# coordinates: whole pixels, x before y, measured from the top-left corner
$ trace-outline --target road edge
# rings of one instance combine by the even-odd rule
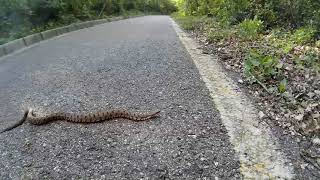
[[[219,63],[217,58],[203,53],[199,50],[200,45],[181,30],[179,26],[171,18],[172,25],[178,36],[181,42],[185,47],[198,69],[200,74],[208,89],[212,98],[213,102],[220,113],[221,119],[227,130],[232,144],[239,157],[241,167],[240,168],[241,175],[245,179],[294,179],[294,173],[292,164],[280,150],[279,145],[275,138],[272,134],[269,126],[265,123],[259,121],[257,110],[246,96],[241,91],[237,85],[228,77]]]

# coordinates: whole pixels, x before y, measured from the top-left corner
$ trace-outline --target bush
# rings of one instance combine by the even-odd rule
[[[239,34],[241,38],[248,39],[248,40],[255,39],[258,37],[258,33],[260,33],[262,31],[263,27],[263,22],[261,20],[253,19],[255,20],[246,19],[245,20],[241,22],[238,26],[239,26]]]
[[[170,14],[178,10],[174,3],[170,0],[162,0],[159,5],[160,7],[159,6],[159,11],[163,14]]]
[[[290,52],[295,46],[295,43],[290,39],[291,35],[292,35],[290,31],[285,31],[284,29],[274,28],[266,37],[267,43],[279,54],[286,54]]]
[[[245,58],[244,67],[244,72],[246,77],[251,81],[256,79],[262,82],[272,79],[276,79],[279,74],[280,74],[282,66],[279,62],[278,58],[274,56],[270,55],[266,55],[267,53],[260,52],[254,49],[250,51],[249,52]]]
[[[303,54],[296,58],[296,63],[297,63],[304,66],[305,67],[311,68],[318,72],[320,72],[320,53],[316,51],[313,49],[309,49]]]
[[[206,36],[207,36],[208,41],[212,43],[213,42],[217,42],[228,39],[233,36],[235,35],[235,31],[234,31],[229,28],[224,28],[220,27],[222,28],[211,28],[207,34]]]
[[[181,0],[176,0],[178,6],[180,10],[184,12],[188,15],[194,15],[199,16],[206,15],[210,13],[216,16],[218,19],[220,21],[231,24],[237,24],[245,19],[251,19],[256,16],[265,23],[265,26],[269,28],[276,27],[293,28],[297,28],[302,27],[308,25],[313,25],[319,29],[320,27],[320,5],[319,0],[249,0]]]
[[[277,17],[276,13],[272,10],[268,8],[263,8],[261,9],[257,9],[255,13],[255,14],[257,17],[259,19],[263,21],[265,26],[267,27],[265,28],[269,28],[271,27],[276,26]]]
[[[296,30],[294,32],[291,36],[291,40],[299,45],[305,44],[311,42],[315,40],[315,36],[316,30],[313,28],[309,26],[307,27],[303,27]]]
[[[304,27],[296,30],[292,32],[290,31],[286,31],[282,29],[278,29],[278,28],[272,30],[269,34],[266,39],[269,45],[270,44],[278,53],[279,54],[288,54],[294,47],[310,43],[317,45],[317,43],[315,40],[316,30],[310,27]]]
[[[123,16],[127,18],[127,17],[139,15],[143,15],[144,14],[140,11],[136,10],[132,10],[124,12]]]
[[[203,19],[204,21],[204,19],[200,17],[190,16],[180,16],[176,14],[174,14],[173,17],[180,25],[183,29],[188,30],[195,30],[199,25],[200,24],[204,22]]]

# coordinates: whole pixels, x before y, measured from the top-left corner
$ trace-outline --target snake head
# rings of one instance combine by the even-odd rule
[[[30,115],[33,116],[35,116],[34,112],[35,111],[31,108],[28,109]]]

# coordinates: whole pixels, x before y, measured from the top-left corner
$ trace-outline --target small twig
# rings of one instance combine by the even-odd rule
[[[99,18],[102,14],[102,13],[104,10],[106,6],[106,1],[103,5],[103,6],[98,16]]]
[[[304,94],[305,93],[301,93],[297,94],[294,98],[296,99],[300,97],[300,96]]]
[[[312,175],[318,178],[320,178],[320,175],[316,174],[308,167],[305,168],[312,174],[310,175]]]
[[[303,153],[309,157],[313,158],[318,159],[320,158],[320,155],[312,155],[310,152],[304,151],[305,152]]]
[[[305,151],[302,151],[300,154],[300,155],[304,161],[310,164],[318,170],[320,171],[320,168],[318,163],[315,163],[308,159],[307,157],[314,159],[315,158],[312,158],[317,156],[313,156],[309,153]]]
[[[248,73],[255,79],[257,83],[261,86],[270,94],[271,94],[271,93],[266,86],[267,85],[265,85],[260,81],[250,72]]]

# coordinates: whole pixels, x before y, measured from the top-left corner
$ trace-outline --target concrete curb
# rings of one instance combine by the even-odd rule
[[[61,28],[56,28],[55,30],[57,33],[57,35],[61,35],[69,32],[67,27],[59,27]]]
[[[25,44],[23,38],[21,38],[10,42],[3,45],[4,49],[4,52],[7,54],[9,54],[15,51],[23,48],[27,46]]]
[[[34,34],[24,37],[23,39],[26,46],[30,46],[30,45],[34,44],[43,40],[41,34],[39,33],[35,34]]]
[[[75,25],[80,29],[87,28],[92,26],[92,24],[88,22],[82,22]]]
[[[43,40],[45,40],[49,39],[58,35],[56,30],[54,29],[50,30],[48,30],[40,33],[42,37]]]
[[[77,26],[74,24],[72,24],[65,27],[66,28],[68,32],[76,31],[77,30]]]
[[[6,55],[5,51],[4,46],[0,45],[0,57]]]
[[[16,51],[39,42],[45,40],[58,36],[63,34],[81,29],[87,28],[91,27],[95,25],[106,23],[113,21],[118,21],[124,19],[132,18],[136,17],[140,17],[143,15],[139,15],[137,16],[121,17],[123,16],[109,18],[94,20],[71,24],[67,26],[57,28],[34,34],[18,39],[15,40],[2,45],[0,45],[0,57],[7,55]]]

